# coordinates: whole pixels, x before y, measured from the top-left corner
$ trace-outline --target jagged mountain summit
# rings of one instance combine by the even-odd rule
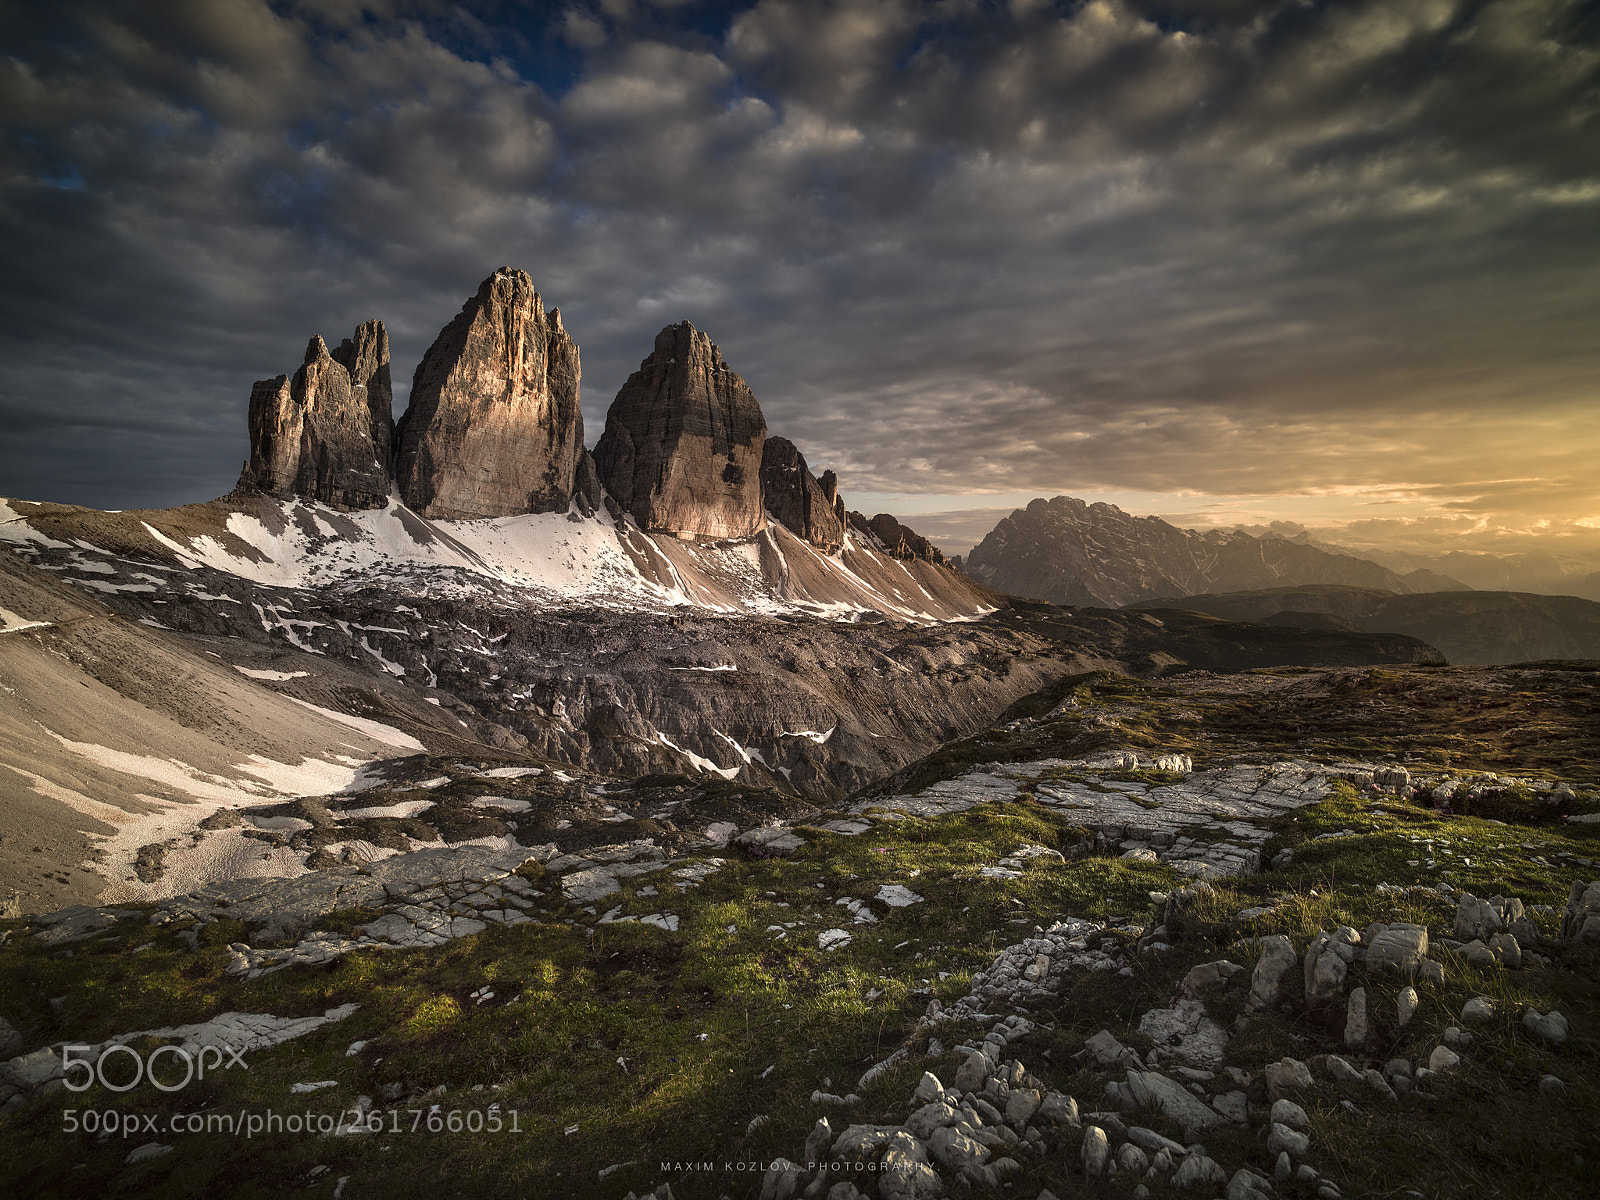
[[[503,267],[485,281],[453,321],[442,330],[416,369],[408,410],[399,422],[396,478],[407,505],[423,516],[453,520],[492,518],[531,512],[565,511],[575,495],[587,491],[593,503],[592,470],[587,470],[579,392],[581,374],[578,347],[562,325],[558,308],[547,311],[527,272]]]
[[[382,321],[372,320],[359,325],[354,335],[331,353],[320,335],[310,338],[303,365],[293,374],[255,382],[249,402],[249,428],[252,452],[241,483],[276,497],[298,496],[345,509],[378,508],[387,504],[391,486],[390,462],[393,437],[392,392],[388,338]]]
[[[1112,505],[1059,496],[1051,500],[1037,499],[1003,519],[964,560],[967,574],[999,591],[1063,604],[1119,607],[1157,598],[1307,584],[1339,584],[1403,593],[1420,590],[1392,571],[1370,561],[1275,537],[1258,538],[1246,533],[1215,530],[1204,533],[1181,529],[1155,517],[1135,517]]]
[[[744,538],[757,534],[766,526],[762,490],[763,444],[768,430],[758,402],[746,382],[732,371],[711,339],[686,321],[666,327],[657,335],[653,351],[618,392],[593,455],[606,491],[648,532],[716,539]]]
[[[256,383],[250,403],[251,452],[238,493],[305,500],[347,512],[387,508],[394,496],[419,517],[449,521],[484,520],[538,513],[595,513],[609,496],[613,514],[644,534],[711,543],[757,538],[774,521],[829,557],[849,549],[848,528],[891,558],[944,564],[936,548],[889,516],[848,513],[832,470],[814,477],[800,449],[785,437],[768,438],[765,418],[752,389],[726,362],[719,347],[687,320],[662,328],[651,352],[615,396],[593,456],[583,446],[580,349],[524,271],[503,267],[487,278],[435,340],[416,369],[409,406],[397,424],[392,419],[388,339],[382,321],[367,321],[334,352],[314,335],[298,373]]]
[[[651,353],[618,392],[593,456],[583,448],[579,348],[523,271],[503,267],[487,278],[435,340],[416,370],[409,408],[396,425],[391,421],[388,340],[381,321],[366,322],[334,352],[315,336],[299,373],[256,384],[251,403],[251,453],[223,536],[185,545],[184,554],[247,577],[316,585],[358,574],[448,566],[560,602],[623,605],[695,604],[723,611],[797,611],[938,621],[994,609],[987,592],[945,566],[938,549],[890,516],[847,512],[833,471],[814,477],[800,449],[786,438],[770,438],[757,397],[706,334],[685,320],[660,330]],[[261,510],[248,502],[256,495],[336,509],[310,521],[292,506]],[[562,522],[499,522],[547,514]],[[293,530],[316,531],[302,545]]]

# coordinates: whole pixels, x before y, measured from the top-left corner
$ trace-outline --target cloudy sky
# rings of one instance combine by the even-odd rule
[[[576,0],[571,4],[411,0],[0,0],[0,493],[125,509],[206,499],[229,490],[248,451],[244,421],[251,381],[294,370],[313,331],[337,340],[374,315],[391,329],[399,406],[419,356],[482,278],[504,264],[527,269],[581,346],[589,444],[613,395],[664,324],[686,318],[709,333],[762,400],[770,428],[837,473],[852,505],[914,516],[956,551],[1028,497],[1070,493],[1198,525],[1283,520],[1414,547],[1543,545],[1600,549],[1600,10],[1592,0],[854,0]]]

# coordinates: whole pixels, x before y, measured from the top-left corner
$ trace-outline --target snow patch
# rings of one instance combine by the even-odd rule
[[[28,629],[50,627],[54,622],[42,621],[31,621],[5,608],[0,606],[0,633],[13,633]]]
[[[294,697],[284,696],[284,698],[342,724],[349,726],[386,745],[418,753],[425,753],[427,748],[415,738],[392,727],[370,719],[358,717],[324,708]]]
[[[728,768],[720,768],[712,761],[679,746],[664,734],[657,732],[654,741],[670,748],[687,758],[692,765],[704,772],[718,775],[725,780],[730,780],[738,774],[741,768],[738,764]]]

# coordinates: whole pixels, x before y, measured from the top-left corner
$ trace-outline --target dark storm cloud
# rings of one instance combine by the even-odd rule
[[[1074,3],[764,0],[751,6],[609,0],[557,6],[190,1],[186,3],[14,5],[3,11],[0,237],[4,237],[0,491],[124,507],[225,491],[245,453],[243,414],[251,380],[294,369],[312,331],[338,338],[372,315],[390,324],[402,397],[414,362],[480,279],[502,263],[526,267],[582,345],[590,441],[612,395],[663,324],[687,317],[709,332],[762,399],[770,423],[852,491],[947,494],[1090,491],[1336,494],[1385,486],[1433,510],[1571,519],[1600,513],[1591,473],[1600,225],[1600,32],[1592,6],[1559,0],[1383,0],[1362,4],[1115,0]]]

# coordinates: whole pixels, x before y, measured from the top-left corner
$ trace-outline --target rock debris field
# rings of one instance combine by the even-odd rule
[[[1272,822],[1329,797],[1339,780],[1381,800],[1412,787],[1403,769],[1362,763],[1251,762],[1192,772],[1187,758],[1113,750],[1081,758],[979,766],[913,794],[862,800],[816,823],[710,824],[695,843],[666,849],[649,839],[563,851],[556,843],[510,849],[473,845],[401,853],[359,866],[340,862],[295,878],[220,882],[147,908],[80,906],[34,920],[31,937],[62,954],[89,947],[135,917],[197,943],[201,929],[219,920],[241,921],[250,940],[231,944],[225,974],[243,981],[372,949],[429,949],[500,926],[553,920],[588,929],[627,922],[673,934],[684,931],[681,899],[739,858],[783,858],[801,852],[819,829],[848,839],[1028,799],[1079,831],[1058,849],[1030,842],[975,868],[976,878],[1008,883],[1039,867],[1093,854],[1172,869],[1179,885],[1150,896],[1159,920],[1138,913],[1094,919],[1066,914],[1001,947],[959,998],[929,999],[910,1039],[846,1090],[827,1080],[810,1097],[817,1116],[805,1142],[764,1165],[761,1200],[806,1198],[910,1200],[996,1191],[1043,1163],[1070,1157],[1075,1179],[1135,1181],[1136,1198],[1167,1186],[1235,1200],[1288,1194],[1336,1200],[1346,1192],[1322,1167],[1309,1107],[1317,1099],[1353,1113],[1450,1097],[1452,1081],[1474,1056],[1481,1028],[1509,1016],[1530,1044],[1558,1050],[1575,1031],[1555,1009],[1502,1013],[1492,987],[1469,998],[1438,1036],[1409,1056],[1384,1057],[1383,1050],[1460,962],[1487,974],[1551,965],[1560,948],[1600,941],[1600,882],[1575,885],[1564,910],[1437,885],[1378,885],[1377,892],[1455,906],[1448,930],[1402,921],[1325,929],[1308,940],[1275,934],[1236,940],[1236,955],[1193,965],[1171,1001],[1137,1017],[1140,1051],[1106,1029],[1084,1039],[1069,1063],[1041,1063],[1030,1050],[1055,1027],[1048,1010],[1089,976],[1133,978],[1161,962],[1227,881],[1291,862],[1289,851],[1263,862]],[[927,902],[913,870],[863,896],[825,896],[762,931],[773,943],[808,938],[823,952],[847,947],[858,930]],[[116,1034],[92,1050],[149,1037],[192,1048],[229,1041],[263,1050],[354,1015],[355,1004],[301,1019],[229,1012],[206,1023]],[[1230,1047],[1263,1014],[1288,1012],[1333,1022],[1344,1052],[1241,1063]],[[0,1100],[9,1112],[63,1085],[59,1046],[28,1047],[8,1024],[0,1032],[16,1056],[0,1065]],[[900,1123],[856,1123],[848,1115],[877,1078],[936,1059],[910,1092]],[[1231,1126],[1258,1130],[1259,1151],[1248,1162],[1207,1146]],[[357,910],[367,919],[341,933],[320,927],[329,917]],[[1077,1096],[1051,1085],[1045,1077],[1065,1068],[1077,1074]],[[1570,1082],[1547,1073],[1538,1088],[1558,1092]],[[1430,867],[1446,854],[1443,840],[1425,850]],[[1155,772],[1168,783],[1124,777]],[[670,1181],[649,1195],[672,1196]]]

